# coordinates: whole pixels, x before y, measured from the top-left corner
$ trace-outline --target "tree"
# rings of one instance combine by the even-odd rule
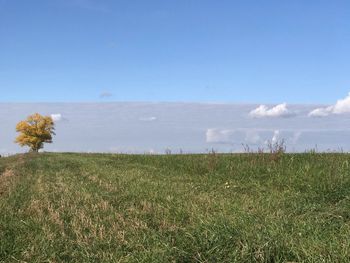
[[[28,116],[26,120],[18,123],[15,130],[21,134],[16,138],[15,142],[22,146],[26,146],[30,147],[30,151],[37,152],[44,147],[44,143],[52,143],[52,136],[55,135],[54,120],[49,116],[43,116],[37,113]]]

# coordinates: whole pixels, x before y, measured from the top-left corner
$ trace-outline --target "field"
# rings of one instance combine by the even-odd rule
[[[0,159],[0,262],[350,262],[350,155],[309,153],[301,154],[238,154],[174,155],[133,155],[47,153],[20,155]]]

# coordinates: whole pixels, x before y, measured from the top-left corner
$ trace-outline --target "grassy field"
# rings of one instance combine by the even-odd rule
[[[166,155],[160,156],[140,155],[76,154],[51,154],[21,155],[0,159],[0,262],[350,262],[350,154],[326,154],[308,153],[273,155],[266,154],[206,155]]]

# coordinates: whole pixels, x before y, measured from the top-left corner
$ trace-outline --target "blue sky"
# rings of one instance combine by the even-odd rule
[[[343,97],[350,91],[350,1],[330,0],[257,1],[249,0],[236,1],[232,0],[178,0],[174,1],[150,0],[121,1],[115,0],[0,0],[0,101],[5,102],[40,102],[147,101],[238,102],[267,103],[323,103],[330,104]]]

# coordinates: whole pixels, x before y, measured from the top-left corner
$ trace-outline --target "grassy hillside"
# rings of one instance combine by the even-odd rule
[[[265,154],[225,155],[186,155],[144,156],[89,154],[46,154],[19,156],[0,159],[0,252],[0,262],[308,262],[350,262],[350,156],[345,154],[311,154],[273,156]]]

